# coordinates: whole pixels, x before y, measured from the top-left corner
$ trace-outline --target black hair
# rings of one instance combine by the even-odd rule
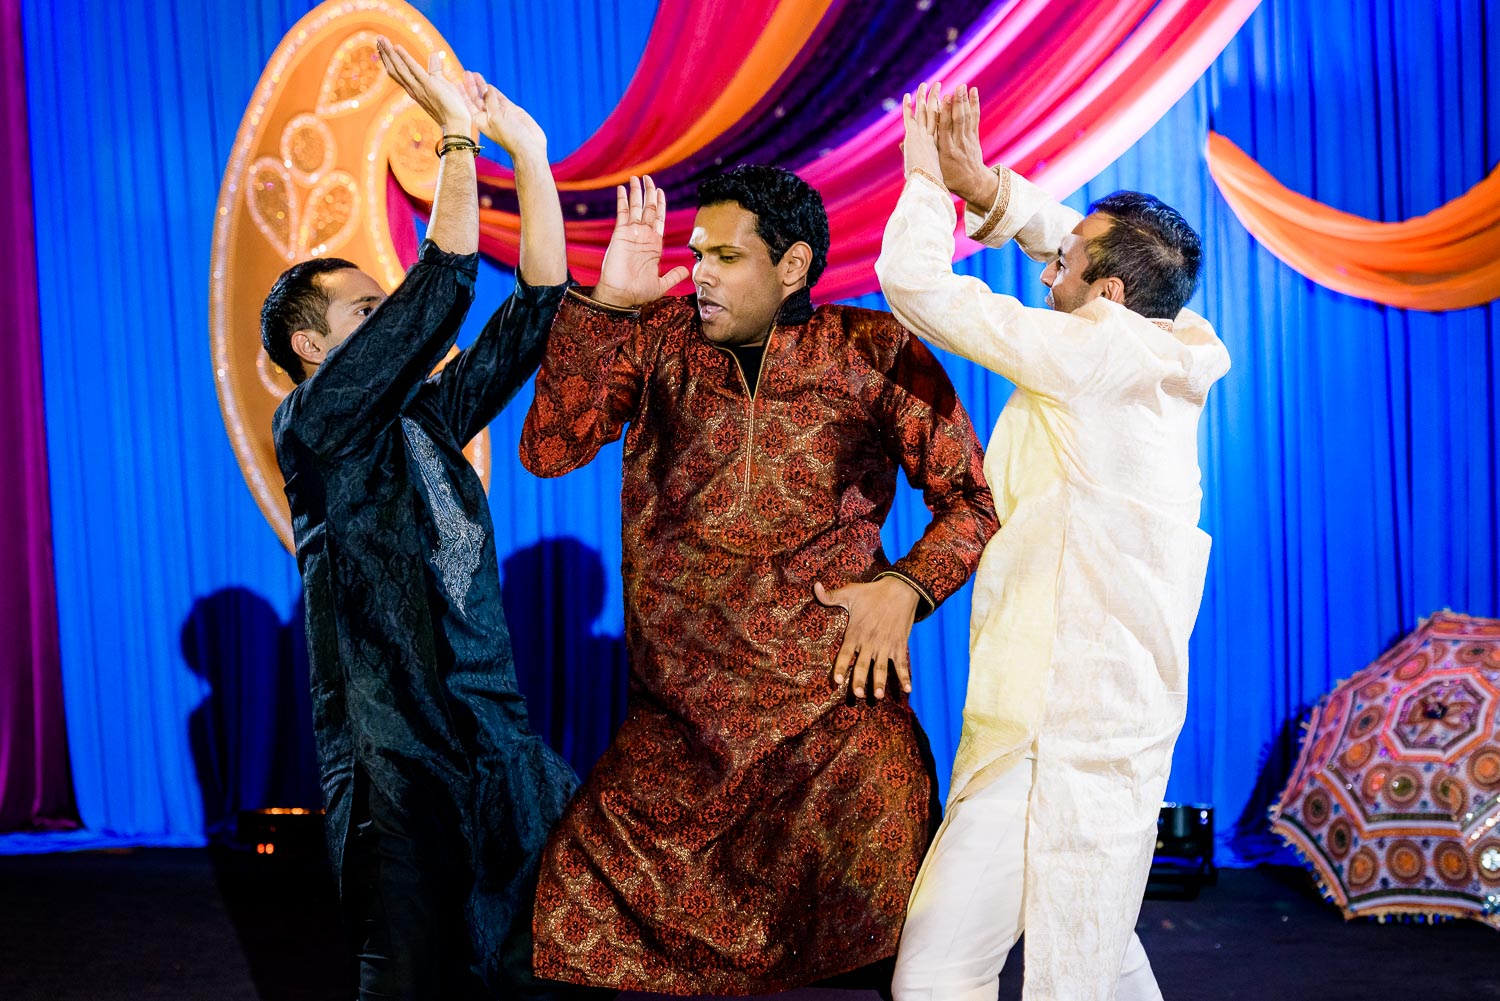
[[[1106,216],[1113,222],[1106,233],[1089,241],[1086,249],[1089,265],[1081,277],[1086,283],[1113,276],[1125,282],[1125,307],[1149,318],[1173,319],[1193,295],[1201,267],[1201,240],[1179,212],[1152,195],[1130,191],[1118,191],[1093,202],[1088,211]]]
[[[307,376],[300,357],[292,347],[291,337],[298,330],[313,330],[325,336],[329,333],[327,314],[330,301],[317,279],[324,274],[345,269],[357,269],[356,265],[344,259],[328,257],[311,259],[294,265],[279,276],[265,299],[261,311],[262,344],[271,361],[284,370],[294,383],[300,384]]]
[[[744,164],[701,181],[697,191],[698,208],[732,201],[755,216],[757,234],[767,246],[774,263],[779,263],[789,248],[797,242],[807,242],[813,254],[807,277],[808,288],[815,284],[825,269],[830,241],[829,224],[823,200],[817,190],[793,173],[780,167]]]

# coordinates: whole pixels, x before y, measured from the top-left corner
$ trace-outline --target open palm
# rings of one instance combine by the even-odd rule
[[[545,133],[531,115],[492,85],[488,84],[479,72],[467,71],[463,78],[463,92],[475,125],[481,133],[499,145],[514,158],[519,154],[540,154],[546,151]]]
[[[665,195],[648,175],[644,179],[632,177],[628,188],[623,185],[617,187],[617,214],[616,225],[604,258],[594,297],[609,305],[633,308],[662,297],[690,274],[687,268],[679,266],[663,276],[660,272],[666,212]]]
[[[444,75],[445,55],[439,52],[431,53],[426,70],[403,46],[394,44],[382,36],[377,41],[377,52],[386,71],[431,118],[446,130],[460,131],[466,135],[472,120],[467,101],[457,85]]]

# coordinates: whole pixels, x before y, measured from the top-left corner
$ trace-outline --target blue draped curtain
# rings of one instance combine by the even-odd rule
[[[1451,314],[1413,314],[1351,299],[1311,284],[1253,243],[1209,180],[1201,149],[1209,127],[1228,135],[1291,187],[1347,211],[1387,220],[1423,213],[1460,194],[1496,165],[1500,119],[1500,61],[1495,11],[1482,0],[1422,4],[1342,0],[1266,0],[1210,71],[1134,148],[1070,199],[1075,206],[1122,186],[1152,191],[1180,208],[1206,237],[1207,274],[1193,306],[1216,322],[1235,364],[1211,397],[1203,426],[1204,526],[1216,539],[1207,592],[1193,644],[1192,693],[1169,795],[1217,804],[1227,860],[1263,854],[1263,810],[1285,776],[1303,708],[1436,608],[1500,615],[1497,455],[1500,443],[1496,305]],[[239,807],[314,800],[301,661],[297,573],[245,489],[223,429],[209,368],[208,243],[219,182],[245,104],[267,56],[309,4],[252,0],[239,4],[83,5],[23,2],[62,661],[79,814],[93,835],[149,843],[198,843]],[[617,445],[585,470],[553,482],[527,476],[513,457],[529,392],[493,425],[496,461],[491,497],[507,598],[536,725],[581,768],[596,757],[618,708],[622,661]],[[557,159],[583,140],[623,92],[651,24],[649,0],[466,4],[452,0],[417,4],[446,37],[544,123]],[[956,745],[967,672],[967,588],[914,632],[915,701],[944,770]],[[971,258],[962,269],[1039,305],[1039,268],[1009,248]],[[992,425],[1009,391],[1000,378],[947,358],[961,396],[982,429]],[[903,552],[927,520],[918,495],[906,493],[887,528],[889,549]],[[509,290],[509,276],[487,268],[475,319]],[[1004,114],[1004,94],[990,94],[987,113]]]

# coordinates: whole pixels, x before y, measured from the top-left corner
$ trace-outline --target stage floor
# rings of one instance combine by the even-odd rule
[[[9,1001],[335,1001],[346,996],[337,917],[326,873],[316,866],[269,865],[253,856],[203,850],[140,850],[132,851],[0,857],[0,998]],[[1318,899],[1300,869],[1227,870],[1195,900],[1147,899],[1138,927],[1168,1001],[1251,999],[1262,1001],[1377,1001],[1413,997],[1434,1001],[1500,997],[1500,934],[1470,921],[1429,925],[1343,921],[1335,910]],[[783,1001],[874,1001],[874,994],[804,990],[776,996]],[[1019,997],[1019,970],[1006,969],[1000,998]]]

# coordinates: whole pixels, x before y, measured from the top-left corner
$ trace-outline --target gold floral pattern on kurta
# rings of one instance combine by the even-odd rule
[[[611,312],[571,295],[555,323],[521,441],[521,460],[538,475],[560,475],[585,463],[623,432],[623,567],[631,678],[631,707],[615,740],[566,812],[544,856],[535,918],[537,974],[566,981],[674,993],[752,993],[778,990],[852,969],[893,954],[910,888],[936,820],[931,759],[917,721],[903,698],[855,705],[832,688],[828,673],[843,636],[845,614],[815,601],[813,583],[836,587],[895,570],[939,603],[966,582],[996,525],[977,436],[932,353],[886,314],[835,305],[812,310],[805,293],[787,301],[770,337],[753,397],[731,354],[703,338],[692,298],[660,300],[638,314]],[[881,549],[880,528],[893,502],[898,467],[924,495],[935,519],[909,554],[892,564]]]

